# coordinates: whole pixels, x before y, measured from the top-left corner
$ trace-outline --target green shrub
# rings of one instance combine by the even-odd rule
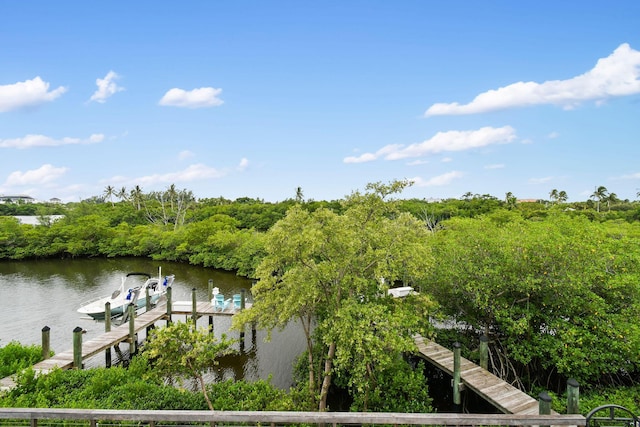
[[[16,341],[12,341],[5,346],[0,348],[0,378],[8,377],[42,360],[42,348],[36,345],[26,346],[22,345]]]

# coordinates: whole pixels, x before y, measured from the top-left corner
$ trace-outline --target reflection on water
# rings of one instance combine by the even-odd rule
[[[57,353],[73,348],[73,331],[77,326],[86,331],[83,341],[98,337],[104,330],[104,323],[82,317],[76,310],[86,301],[110,294],[117,288],[123,275],[135,271],[157,275],[160,266],[164,275],[174,273],[176,277],[172,291],[174,301],[191,301],[192,290],[195,289],[197,300],[206,300],[209,279],[226,295],[234,295],[244,288],[249,296],[251,281],[228,272],[178,263],[163,262],[159,263],[149,259],[93,259],[26,261],[0,261],[0,347],[11,341],[17,341],[23,344],[41,344],[42,329],[47,325],[50,329],[51,349]],[[292,365],[297,357],[304,349],[304,336],[302,330],[295,325],[290,325],[281,332],[274,331],[271,342],[265,342],[266,332],[246,330],[243,344],[236,344],[237,350],[243,350],[240,355],[225,357],[213,374],[217,379],[266,379],[272,374],[272,384],[287,389],[291,384]],[[223,333],[239,340],[240,334],[236,331],[230,331],[231,317],[216,316],[214,322],[214,333],[218,336]],[[105,356],[97,356],[86,363],[87,367],[103,365]],[[197,322],[200,327],[209,323],[206,318]],[[120,347],[127,357],[128,345],[123,344]],[[117,354],[113,352],[114,364],[118,359]],[[140,340],[144,339],[144,332],[140,332]]]

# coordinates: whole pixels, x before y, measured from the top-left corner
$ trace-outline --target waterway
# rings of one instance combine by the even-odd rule
[[[49,327],[51,349],[55,352],[67,351],[73,347],[73,330],[77,327],[84,329],[83,341],[99,336],[104,330],[104,323],[83,316],[75,311],[86,301],[110,294],[119,286],[122,276],[130,272],[145,272],[156,276],[160,267],[163,275],[174,274],[175,280],[172,289],[173,301],[191,301],[192,293],[195,288],[197,301],[207,300],[209,279],[224,294],[230,297],[244,289],[250,298],[251,280],[238,276],[234,273],[185,264],[134,258],[116,259],[102,259],[93,259],[18,261],[0,261],[0,347],[14,340],[26,345],[41,344],[43,327]],[[213,374],[217,380],[231,378],[238,380],[270,379],[272,384],[283,389],[289,388],[292,382],[291,371],[296,359],[304,350],[304,335],[300,327],[293,324],[281,331],[274,331],[271,341],[266,342],[266,331],[257,330],[253,338],[250,330],[245,331],[244,344],[237,343],[238,356],[224,358]],[[239,331],[231,331],[231,317],[215,316],[214,329],[216,335],[226,334],[232,338],[240,339]],[[98,366],[104,362],[98,355],[94,360],[84,363],[89,367]],[[207,319],[202,319],[200,326],[207,326]]]

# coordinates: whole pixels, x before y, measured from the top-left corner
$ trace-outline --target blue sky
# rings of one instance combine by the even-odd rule
[[[373,182],[410,178],[415,184],[401,195],[408,198],[459,198],[466,193],[548,199],[551,189],[566,190],[570,201],[585,200],[601,184],[622,199],[636,199],[640,182],[640,1],[628,1],[330,1],[125,1],[95,2],[0,0],[0,194],[27,194],[43,201],[55,197],[69,202],[103,194],[107,186],[130,189],[137,185],[147,192],[166,189],[170,185],[192,191],[196,197],[253,197],[275,202],[294,197],[300,186],[306,199],[334,201]]]

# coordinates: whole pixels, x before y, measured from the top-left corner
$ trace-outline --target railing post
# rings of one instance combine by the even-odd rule
[[[130,351],[130,357],[135,354],[136,354],[137,350],[137,345],[135,333],[135,303],[130,303],[127,308],[128,309],[129,325],[129,329]]]
[[[547,392],[541,392],[538,397],[539,397],[539,415],[550,415],[551,413],[551,403],[552,399],[551,398],[548,394]],[[542,427],[551,427],[549,426],[539,426]]]
[[[73,367],[76,369],[82,369],[82,339],[83,329],[77,326],[73,331],[73,352],[74,356],[73,361]]]
[[[454,364],[453,381],[453,402],[457,409],[461,405],[460,384],[460,370],[461,346],[459,342],[455,342],[453,345]]]
[[[487,370],[488,368],[488,344],[489,340],[485,333],[480,338],[479,352],[480,360],[480,365],[483,369]]]
[[[166,315],[167,313],[167,319],[166,324],[168,327],[171,323],[172,311],[172,287],[168,287],[166,292],[167,304],[167,310]]]
[[[41,343],[42,341],[42,359],[45,360],[49,358],[50,352],[50,327],[46,326],[42,328]]]
[[[579,383],[574,378],[570,378],[567,382],[567,414],[579,414]]]

